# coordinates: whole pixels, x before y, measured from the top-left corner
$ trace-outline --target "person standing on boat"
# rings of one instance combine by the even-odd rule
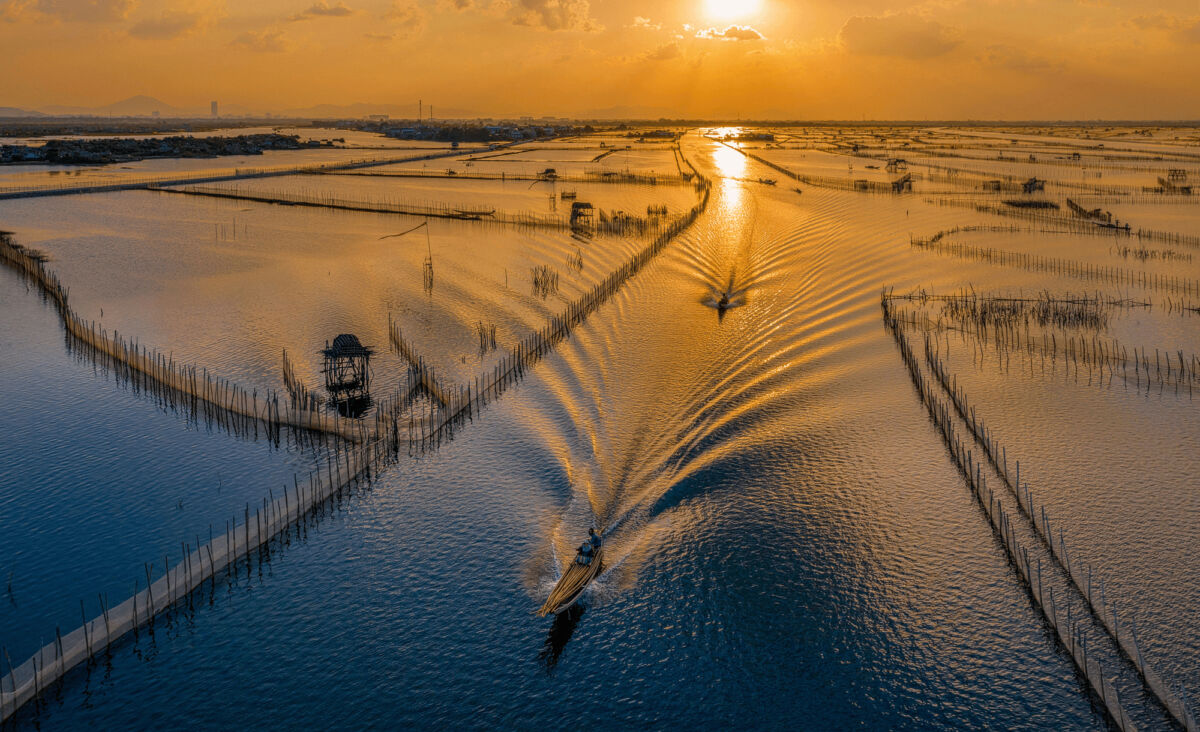
[[[589,542],[591,546],[593,554],[598,553],[601,548],[602,542],[601,536],[596,532],[594,528],[589,528]]]

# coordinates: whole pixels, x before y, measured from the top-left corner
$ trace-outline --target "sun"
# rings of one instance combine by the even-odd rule
[[[755,15],[761,8],[762,0],[704,0],[705,13],[713,21],[731,21],[738,20]]]

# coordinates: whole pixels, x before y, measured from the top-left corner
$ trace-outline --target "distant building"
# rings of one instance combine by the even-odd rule
[[[210,113],[211,117],[216,118],[219,116],[218,111],[218,102],[213,100],[210,104]]]

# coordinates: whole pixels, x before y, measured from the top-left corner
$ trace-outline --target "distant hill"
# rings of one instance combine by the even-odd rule
[[[156,112],[162,117],[193,117],[202,116],[199,110],[186,110],[175,107],[155,98],[143,95],[138,95],[104,106],[92,107],[53,105],[40,108],[40,112],[48,115],[61,116],[103,116],[126,117],[150,117]]]
[[[0,107],[0,118],[23,117],[42,117],[46,116],[40,112],[10,107]]]
[[[157,111],[162,116],[181,116],[190,113],[186,111],[167,104],[153,97],[138,95],[115,103],[104,108],[104,112],[117,116],[149,116]]]

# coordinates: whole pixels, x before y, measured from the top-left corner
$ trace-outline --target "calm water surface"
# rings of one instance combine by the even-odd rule
[[[210,602],[161,626],[154,639],[123,644],[98,672],[72,674],[58,699],[19,721],[48,729],[98,727],[363,727],[732,726],[843,728],[1104,728],[1106,723],[1036,610],[935,432],[878,314],[881,287],[1065,288],[1072,282],[908,249],[908,234],[989,221],[971,212],[904,199],[746,182],[775,174],[728,148],[690,136],[683,148],[715,181],[708,213],[513,389],[437,453],[403,460],[309,527],[259,571],[216,585]],[[1135,576],[1137,557],[1175,564],[1198,522],[1175,521],[1172,540],[1129,544],[1113,540],[1195,510],[1184,473],[1160,475],[1163,488],[1143,491],[1123,481],[1153,459],[1126,444],[1118,462],[1128,501],[1103,502],[1112,491],[1070,492],[1075,461],[1057,459],[1053,439],[1071,419],[1084,422],[1070,444],[1086,441],[1086,425],[1150,419],[1117,391],[1036,394],[1040,380],[1028,380],[1014,400],[1006,375],[982,370],[971,381],[1049,491],[1062,491],[1061,511],[1073,519],[1098,506],[1113,520],[1080,525],[1081,546],[1119,577]],[[183,455],[246,455],[245,473],[261,494],[270,482],[269,462],[294,459],[256,444],[193,429],[62,355],[60,342],[53,378],[80,386],[94,400],[115,402],[128,425],[162,421],[154,431],[178,436],[147,451],[118,426],[105,438],[121,456],[150,452],[167,464]],[[574,613],[550,622],[532,616],[589,525],[605,529],[608,569]],[[1194,673],[1196,627],[1170,611],[1192,595],[1171,595],[1154,579],[1127,584],[1131,592],[1155,593],[1156,654],[1176,676]],[[4,294],[45,341],[60,339],[51,315],[10,276]],[[95,489],[94,469],[68,450],[39,450],[80,481]],[[131,501],[114,500],[100,512],[137,526],[164,526],[159,515],[125,515]],[[1157,417],[1194,436],[1188,403],[1172,401]],[[735,305],[721,318],[711,303],[727,289]],[[61,424],[81,393],[48,410]],[[28,476],[5,482],[13,494],[41,483]],[[1080,453],[1102,464],[1104,442]],[[28,425],[36,409],[4,414]],[[1062,398],[1060,413],[1033,405]],[[118,460],[113,475],[132,472]]]

